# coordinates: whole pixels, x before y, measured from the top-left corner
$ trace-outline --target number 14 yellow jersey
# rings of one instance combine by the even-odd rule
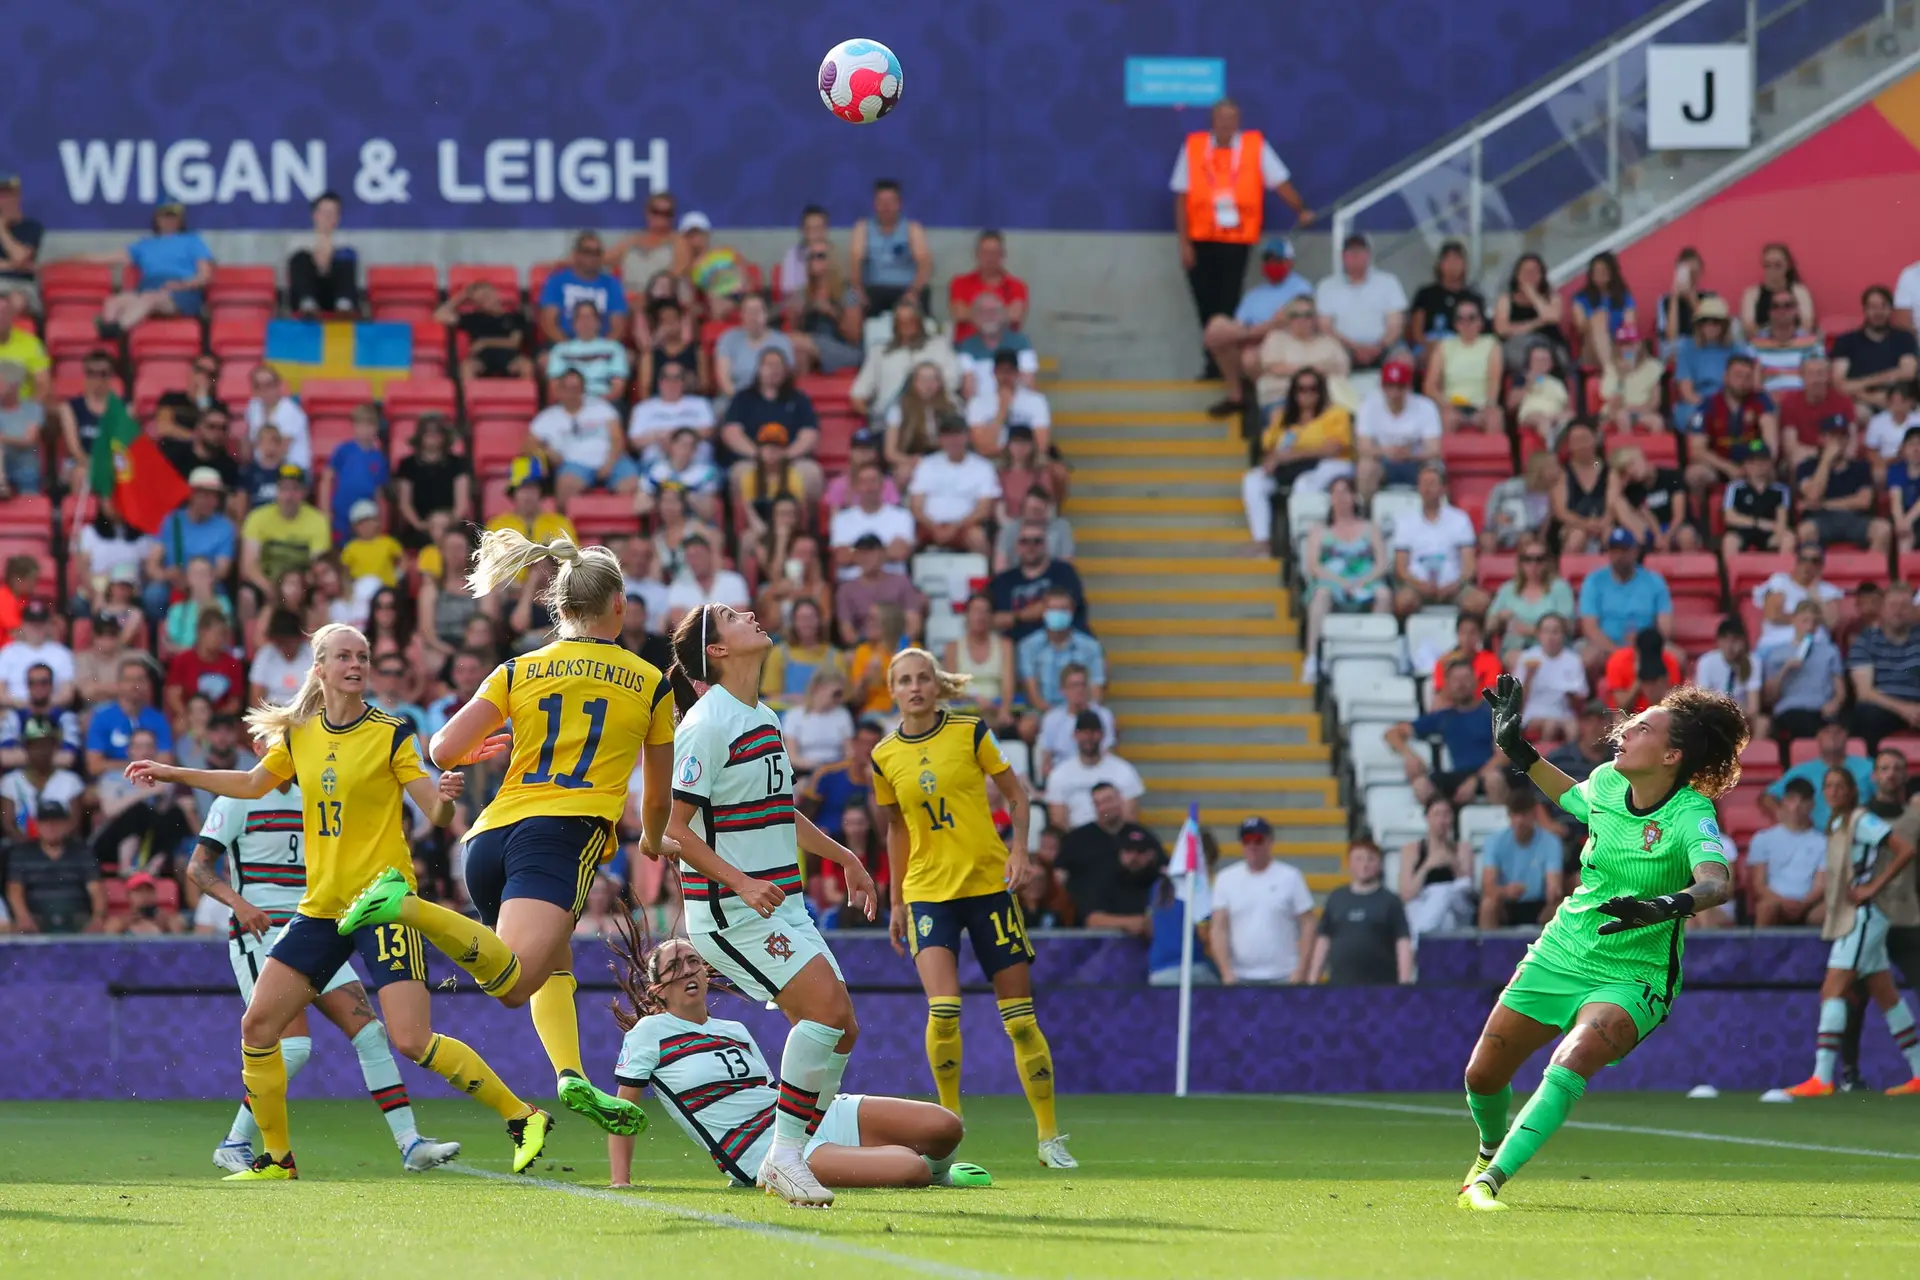
[[[897,806],[908,829],[911,849],[903,891],[907,902],[940,902],[1004,891],[1007,850],[992,820],[984,779],[1009,770],[991,730],[976,716],[944,710],[932,730],[915,738],[898,731],[883,738],[873,751],[873,790],[876,804]]]
[[[484,680],[476,696],[493,704],[511,724],[513,745],[502,786],[469,831],[468,836],[537,816],[589,816],[617,823],[625,808],[629,782],[642,746],[672,744],[674,732],[670,705],[662,705],[670,687],[658,669],[615,641],[568,637],[501,664]]]

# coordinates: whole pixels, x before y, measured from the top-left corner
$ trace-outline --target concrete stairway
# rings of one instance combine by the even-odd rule
[[[1194,802],[1226,852],[1234,851],[1241,818],[1262,813],[1274,824],[1278,851],[1299,865],[1317,891],[1335,886],[1347,827],[1310,687],[1299,682],[1298,626],[1276,562],[1255,548],[1248,537],[1238,489],[1248,454],[1232,426],[1204,415],[1219,387],[1191,382],[1055,382],[1046,387],[1053,408],[1053,438],[1074,470],[1066,513],[1075,529],[1077,568],[1086,586],[1094,629],[1106,648],[1109,704],[1119,721],[1120,753],[1140,771],[1148,789],[1142,820],[1169,840]]]

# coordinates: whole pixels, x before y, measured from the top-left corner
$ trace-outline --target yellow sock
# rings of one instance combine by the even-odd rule
[[[268,1048],[256,1048],[243,1043],[242,1076],[253,1117],[261,1132],[264,1151],[278,1161],[291,1151],[286,1093],[288,1084],[284,1060],[278,1042]]]
[[[956,1114],[960,1113],[960,1080],[962,1053],[960,1018],[962,1001],[957,997],[929,997],[929,1013],[925,1036],[926,1049],[940,1104]]]
[[[1040,1142],[1058,1137],[1054,1098],[1054,1075],[1049,1046],[1035,1019],[1033,1000],[1028,998],[997,1001],[1003,1024],[1012,1042],[1015,1059],[1025,1092],[1036,1121]]]
[[[520,963],[513,951],[490,929],[469,917],[410,894],[402,902],[400,917],[402,923],[417,930],[455,963],[471,974],[486,994],[498,995],[512,987],[520,972]]]
[[[536,1031],[558,1076],[569,1074],[584,1077],[575,998],[577,983],[571,971],[556,971],[531,997],[529,1008]]]
[[[436,1033],[430,1039],[426,1050],[417,1064],[440,1075],[457,1091],[468,1094],[509,1121],[519,1119],[531,1113],[533,1108],[521,1100],[511,1091],[477,1052],[459,1040]]]

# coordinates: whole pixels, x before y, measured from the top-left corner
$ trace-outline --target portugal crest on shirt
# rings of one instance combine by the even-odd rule
[[[1651,852],[1662,837],[1662,830],[1658,822],[1650,821],[1644,825],[1642,834],[1643,846],[1643,851]]]

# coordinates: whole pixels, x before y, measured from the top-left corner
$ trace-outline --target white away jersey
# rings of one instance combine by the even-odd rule
[[[673,796],[697,808],[692,828],[726,862],[752,876],[778,885],[794,903],[803,889],[798,865],[791,773],[776,715],[762,703],[747,706],[718,684],[702,697],[676,728]],[[680,866],[688,932],[716,932],[753,914],[737,904],[731,891],[709,880],[684,862]]]
[[[283,792],[276,789],[253,801],[218,796],[210,806],[198,840],[216,848],[226,858],[229,881],[247,902],[264,910],[276,927],[289,921],[306,888],[301,791],[296,783]],[[238,934],[237,926],[230,925],[230,937]]]
[[[1861,809],[1853,827],[1847,853],[1849,885],[1854,886],[1870,883],[1876,871],[1877,854],[1892,829],[1888,822],[1869,810]]]
[[[752,1186],[764,1153],[754,1149],[769,1138],[777,1097],[773,1074],[745,1025],[715,1017],[698,1024],[662,1012],[642,1018],[624,1037],[613,1073],[618,1083],[639,1089],[650,1085],[669,1110],[675,1123],[713,1158],[718,1168],[738,1185]]]

